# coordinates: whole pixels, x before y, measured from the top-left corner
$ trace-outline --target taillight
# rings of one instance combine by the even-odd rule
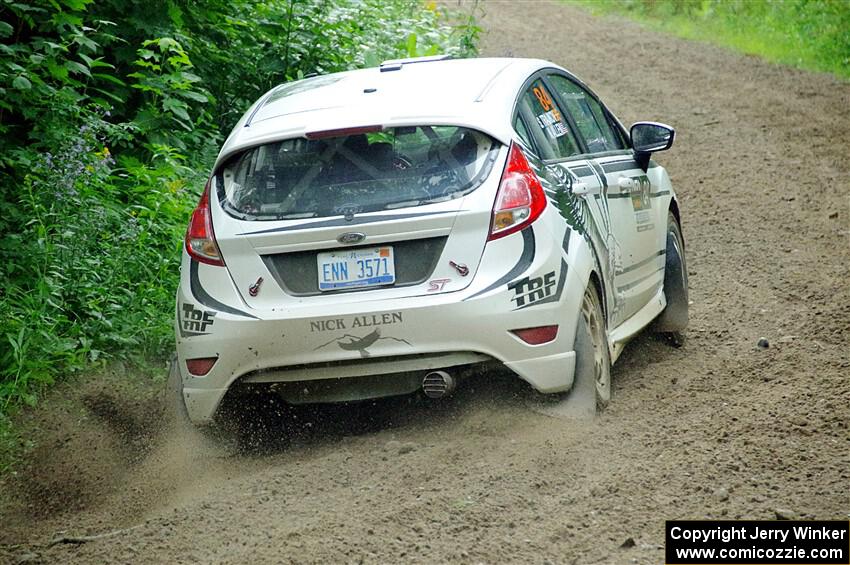
[[[193,259],[210,265],[225,266],[215,239],[211,218],[209,199],[210,185],[208,181],[198,205],[192,214],[185,238],[186,250]]]
[[[527,344],[534,345],[538,345],[552,341],[557,337],[558,329],[558,325],[551,325],[547,326],[544,326],[512,330],[513,335],[514,334]]]
[[[512,143],[509,150],[508,160],[501,179],[492,214],[490,235],[487,240],[494,240],[516,232],[529,225],[539,217],[546,205],[546,197],[539,179],[531,168],[521,149],[516,143]]]

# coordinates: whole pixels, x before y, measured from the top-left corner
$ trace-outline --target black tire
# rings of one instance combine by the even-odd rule
[[[601,412],[607,406],[611,398],[611,360],[608,346],[606,324],[601,301],[596,285],[589,281],[583,297],[575,340],[576,361],[573,394],[595,399],[595,412]]]
[[[664,290],[667,305],[657,319],[654,326],[655,331],[664,335],[675,345],[681,345],[684,339],[682,333],[688,327],[689,313],[688,280],[684,242],[679,224],[673,212],[668,212],[667,229],[667,239]]]

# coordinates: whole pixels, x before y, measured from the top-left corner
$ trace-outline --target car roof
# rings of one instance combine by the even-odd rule
[[[378,125],[393,127],[408,125],[453,125],[469,127],[486,133],[505,144],[509,143],[513,135],[511,115],[518,90],[529,75],[542,68],[564,69],[546,61],[534,59],[495,58],[438,60],[402,60],[400,64],[324,75],[283,84],[270,90],[249,109],[236,126],[224,145],[216,163],[216,168],[230,156],[249,147],[284,139],[303,136],[310,132]]]

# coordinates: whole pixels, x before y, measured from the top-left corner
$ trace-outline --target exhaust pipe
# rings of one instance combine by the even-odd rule
[[[452,393],[456,387],[456,380],[447,372],[440,370],[430,372],[425,375],[422,384],[422,390],[428,398],[435,399],[441,398]]]

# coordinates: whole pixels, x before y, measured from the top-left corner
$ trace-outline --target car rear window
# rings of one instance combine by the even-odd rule
[[[394,128],[376,132],[324,139],[295,138],[251,148],[229,160],[217,175],[219,198],[227,212],[239,218],[261,220],[290,219],[343,215],[423,205],[461,197],[474,190],[485,181],[493,167],[500,144],[481,132],[456,126],[413,126]]]

